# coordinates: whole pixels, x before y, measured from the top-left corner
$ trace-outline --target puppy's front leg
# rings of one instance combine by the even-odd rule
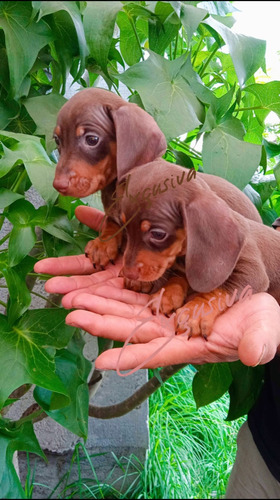
[[[123,233],[120,229],[120,226],[115,222],[109,219],[106,219],[101,232],[100,236],[94,240],[88,242],[85,248],[85,255],[89,258],[93,265],[94,269],[99,270],[103,270],[108,264],[110,262],[114,264],[114,262],[118,256],[122,245],[122,239]]]

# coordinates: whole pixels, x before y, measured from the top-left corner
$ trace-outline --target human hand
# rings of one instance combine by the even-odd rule
[[[235,304],[216,320],[211,334],[207,342],[201,337],[189,339],[183,335],[175,336],[172,321],[159,314],[141,326],[141,322],[151,316],[150,311],[146,306],[150,298],[146,295],[123,289],[123,279],[117,277],[121,264],[120,258],[115,266],[111,265],[105,271],[94,273],[88,259],[83,255],[48,259],[38,262],[34,271],[60,275],[47,281],[45,289],[49,292],[65,294],[62,303],[66,308],[79,308],[67,316],[66,320],[68,324],[82,328],[94,335],[126,342],[134,331],[134,336],[129,341],[134,344],[126,346],[123,350],[113,349],[103,353],[96,359],[96,369],[114,369],[126,370],[138,367],[152,368],[174,364],[188,363],[197,364],[232,361],[239,359],[245,364],[250,366],[267,363],[274,357],[280,343],[280,311],[279,306],[273,297],[266,293],[256,294],[244,302]],[[102,212],[82,205],[76,209],[76,214],[80,221],[94,229],[98,227],[103,216]],[[70,277],[63,277],[62,274],[75,274]]]
[[[121,349],[112,349],[101,354],[96,361],[96,368],[102,370],[111,369],[128,370],[142,367],[149,368],[161,367],[166,365],[186,363],[197,364],[234,361],[240,359],[245,365],[252,366],[266,363],[274,357],[280,342],[280,308],[275,299],[267,293],[259,293],[254,295],[246,301],[236,303],[216,320],[207,342],[201,337],[192,338],[188,341],[188,336],[174,334],[174,324],[162,315],[157,315],[141,326],[141,319],[147,319],[149,315],[147,308],[142,312],[144,302],[148,303],[150,297],[138,293],[113,287],[108,287],[106,298],[91,294],[79,293],[73,296],[72,307],[78,308],[67,316],[66,320],[67,324],[82,328],[91,334],[124,342],[128,339],[134,345],[128,345]],[[134,329],[133,338],[129,338]]]
[[[34,267],[34,271],[38,273],[44,273],[57,276],[46,282],[45,288],[47,292],[52,293],[66,294],[75,290],[82,290],[93,284],[100,283],[111,278],[117,277],[121,267],[121,259],[116,260],[116,265],[108,265],[106,270],[98,273],[94,269],[90,260],[83,254],[80,255],[66,256],[55,258],[47,258],[37,262]],[[85,206],[78,206],[75,211],[75,215],[82,223],[95,230],[99,229],[104,213],[99,210]],[[73,275],[70,277],[63,276],[65,275]]]

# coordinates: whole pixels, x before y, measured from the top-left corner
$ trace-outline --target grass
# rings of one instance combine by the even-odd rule
[[[145,466],[144,498],[168,498],[172,499],[189,498],[223,498],[236,452],[236,436],[243,419],[229,423],[224,420],[227,414],[228,404],[228,395],[208,406],[197,410],[192,394],[191,384],[194,373],[192,367],[186,367],[163,385],[161,389],[152,396],[150,402],[150,448]]]
[[[101,482],[98,478],[94,469],[94,455],[89,455],[85,447],[80,443],[76,446],[69,469],[53,491],[46,490],[46,498],[131,498],[139,499],[224,498],[229,475],[235,458],[237,432],[244,418],[231,422],[225,422],[229,401],[226,395],[218,401],[197,410],[192,394],[191,383],[195,370],[190,366],[185,368],[175,375],[151,396],[149,406],[150,445],[144,467],[135,456],[115,458],[115,466],[106,479]],[[83,460],[88,460],[91,470],[91,477],[83,478]],[[33,479],[31,488],[26,488],[31,492],[35,484]],[[74,467],[77,479],[73,480]]]

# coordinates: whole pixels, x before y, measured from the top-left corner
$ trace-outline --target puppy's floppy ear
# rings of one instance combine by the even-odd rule
[[[192,201],[182,207],[183,217],[187,236],[186,257],[185,267],[187,280],[194,291],[205,293],[209,292],[223,284],[231,274],[237,262],[245,240],[245,233],[238,223],[234,216],[234,213],[226,203],[210,190],[204,190],[196,194]]]
[[[111,110],[110,114],[114,122],[116,133],[117,157],[117,171],[119,179],[130,171],[133,167],[145,164],[152,161],[156,158],[163,155],[167,147],[165,137],[155,121],[148,113],[135,104],[128,103],[115,110]]]

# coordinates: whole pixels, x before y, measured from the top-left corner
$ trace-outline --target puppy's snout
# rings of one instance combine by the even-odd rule
[[[139,278],[139,269],[136,267],[129,267],[131,268],[124,267],[122,270],[123,276],[131,280],[138,280]]]
[[[64,193],[62,192],[67,192],[69,185],[69,179],[65,178],[55,178],[53,182],[53,187],[59,192]]]

